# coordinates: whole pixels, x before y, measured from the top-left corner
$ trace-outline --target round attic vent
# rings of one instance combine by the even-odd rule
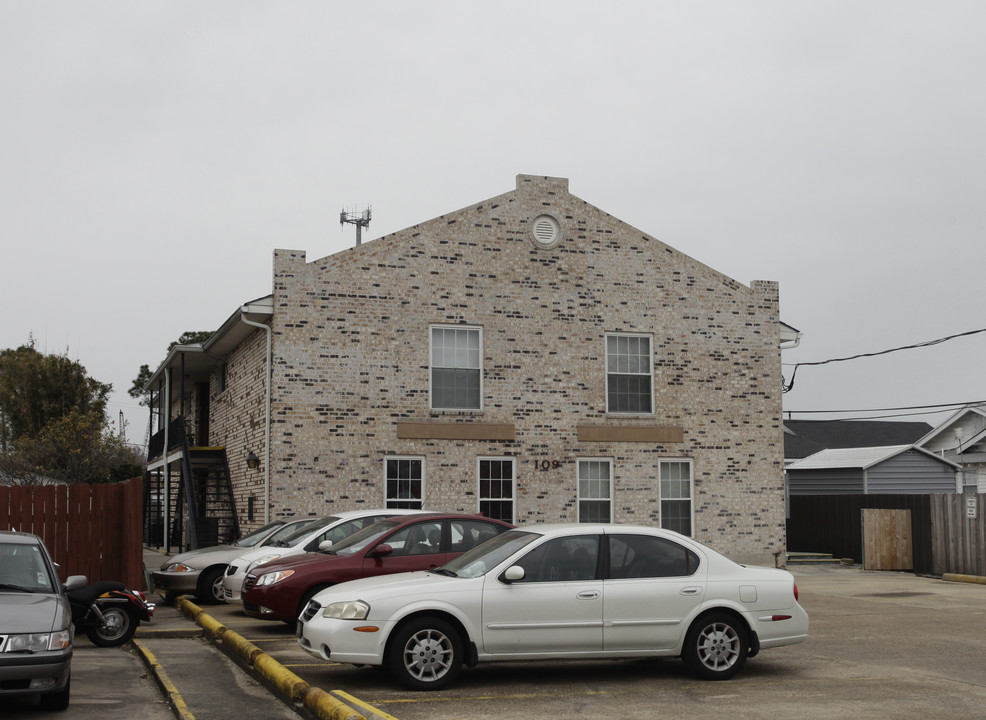
[[[546,215],[536,217],[532,224],[532,232],[534,240],[541,246],[549,246],[555,243],[559,239],[560,229],[558,223],[553,217]]]

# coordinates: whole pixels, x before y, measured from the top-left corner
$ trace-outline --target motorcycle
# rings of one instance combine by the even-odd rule
[[[130,640],[142,620],[149,621],[155,610],[155,604],[148,602],[144,593],[126,588],[124,584],[114,581],[101,581],[68,592],[73,622],[77,632],[84,632],[93,644],[103,647],[119,646]]]

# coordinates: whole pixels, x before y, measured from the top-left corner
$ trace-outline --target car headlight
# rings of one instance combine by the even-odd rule
[[[278,571],[265,574],[258,579],[256,585],[259,586],[268,586],[273,585],[289,577],[294,574],[294,570],[287,570],[285,571]]]
[[[182,563],[178,562],[167,565],[164,569],[167,572],[194,572],[197,570]]]
[[[328,618],[355,620],[362,620],[366,619],[370,610],[370,606],[366,603],[362,601],[347,601],[333,603],[325,607],[322,612],[322,616]]]
[[[24,652],[33,653],[48,650],[58,650],[63,649],[71,645],[71,630],[66,630],[50,633],[41,633],[19,634],[9,636],[5,652]]]
[[[257,566],[274,560],[279,558],[282,556],[279,554],[269,554],[261,557],[256,560],[249,563],[246,569],[247,572]]]

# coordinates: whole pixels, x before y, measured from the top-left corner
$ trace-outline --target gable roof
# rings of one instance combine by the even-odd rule
[[[826,449],[835,448],[865,448],[914,444],[931,430],[931,425],[925,422],[907,422],[828,420],[824,421],[802,420],[785,420],[784,425],[784,456],[788,459],[805,458]]]
[[[789,470],[858,469],[866,470],[876,465],[908,451],[918,452],[929,457],[955,468],[960,467],[950,461],[910,444],[902,445],[848,448],[837,448],[823,450],[811,456],[793,463],[785,469]]]
[[[975,451],[977,446],[986,440],[986,405],[968,405],[955,413],[942,423],[916,441],[917,446],[929,448],[936,451],[940,450],[953,451],[959,454],[969,451]]]

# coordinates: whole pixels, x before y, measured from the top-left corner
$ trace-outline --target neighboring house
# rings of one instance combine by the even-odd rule
[[[958,465],[912,445],[877,447],[827,449],[793,463],[786,468],[789,495],[841,495],[954,493],[956,489],[956,473]]]
[[[971,405],[960,410],[917,441],[917,446],[960,465],[959,487],[968,493],[986,492],[986,405]]]
[[[149,486],[168,489],[172,502],[160,511],[176,539],[174,518],[190,517],[185,533],[227,536],[234,521],[254,526],[268,519],[378,506],[480,512],[519,524],[554,521],[598,521],[659,525],[687,533],[740,561],[772,564],[785,545],[780,352],[801,334],[780,322],[776,282],[741,284],[570,194],[567,179],[520,175],[513,191],[310,263],[302,250],[275,250],[271,295],[243,305],[206,343],[174,347],[147,385],[160,420],[149,462]]]
[[[932,429],[927,422],[899,421],[851,420],[797,420],[789,419],[784,421],[784,453],[786,466],[826,449],[875,447],[916,443]]]

